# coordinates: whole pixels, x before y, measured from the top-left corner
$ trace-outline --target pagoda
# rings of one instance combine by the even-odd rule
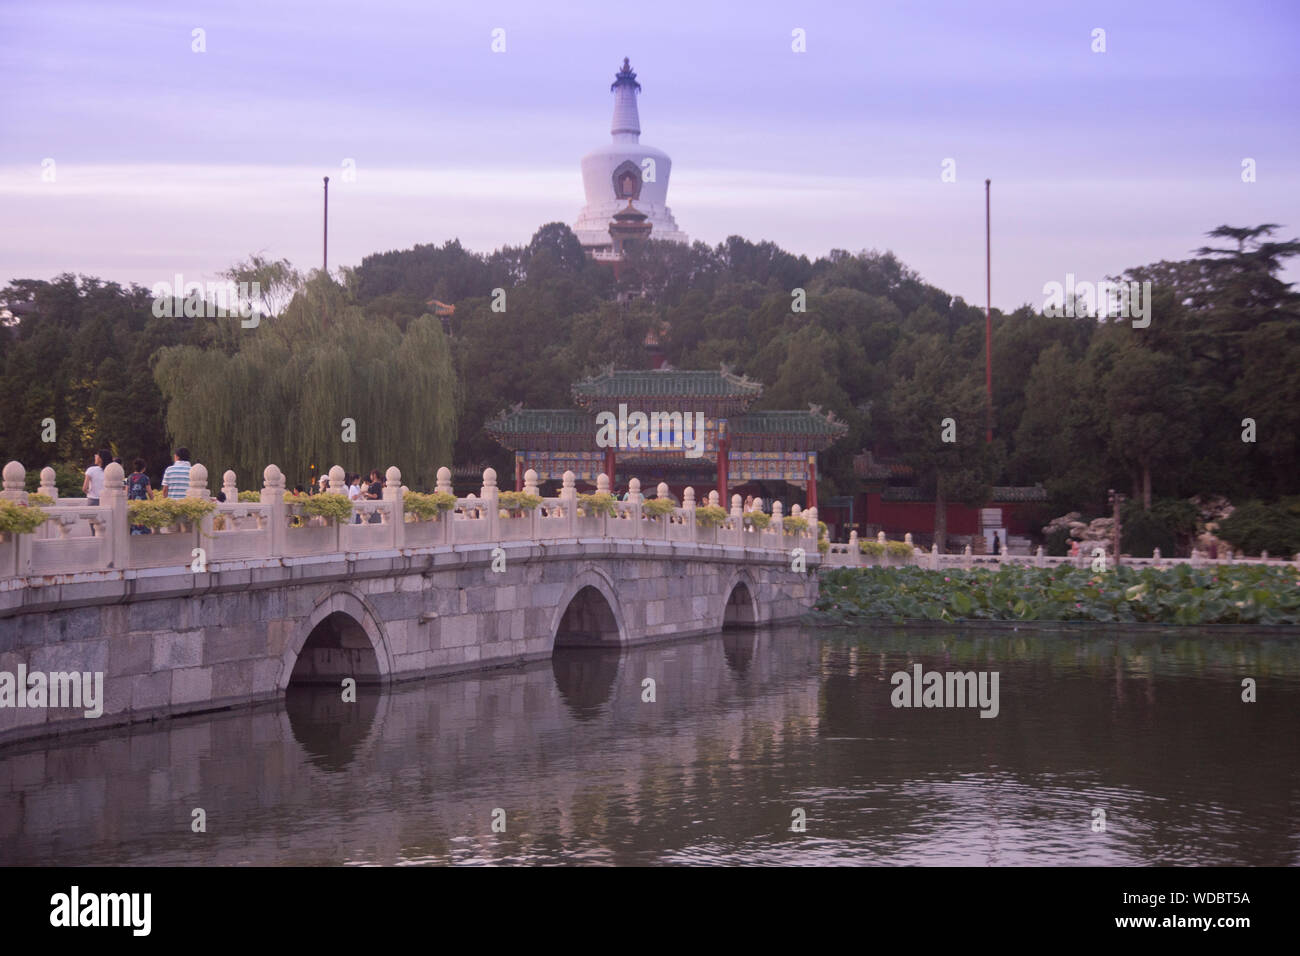
[[[717,371],[685,371],[665,367],[652,370],[607,370],[571,385],[574,409],[527,409],[517,405],[483,426],[490,436],[515,454],[515,490],[522,490],[525,470],[535,470],[540,482],[561,479],[565,471],[572,471],[578,481],[594,485],[598,474],[608,475],[612,487],[624,486],[633,476],[647,482],[666,482],[676,495],[685,487],[715,488],[725,503],[729,492],[773,497],[771,483],[785,482],[805,492],[807,506],[816,507],[817,454],[847,432],[847,425],[814,405],[807,410],[750,410],[764,390],[761,383],[734,374],[724,365]]]

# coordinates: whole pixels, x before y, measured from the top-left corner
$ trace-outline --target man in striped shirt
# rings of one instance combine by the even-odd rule
[[[189,449],[182,447],[176,450],[174,454],[174,463],[165,469],[162,481],[164,497],[171,498],[184,498],[188,489],[191,464],[189,460]]]

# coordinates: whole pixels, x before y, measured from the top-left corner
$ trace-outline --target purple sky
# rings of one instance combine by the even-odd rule
[[[479,251],[525,242],[544,221],[573,222],[583,202],[578,160],[608,138],[613,72],[628,55],[641,83],[642,141],[667,151],[675,161],[668,199],[681,230],[713,245],[733,232],[814,256],[832,249],[891,249],[929,281],[977,304],[984,300],[983,179],[993,178],[994,305],[1042,302],[1044,282],[1102,278],[1134,264],[1186,256],[1216,224],[1283,223],[1285,237],[1300,235],[1300,10],[1293,0],[1269,2],[890,3],[566,3],[80,2],[7,3],[0,7],[0,43],[8,86],[0,105],[0,281],[72,271],[149,285],[181,274],[200,281],[256,250],[308,267],[319,265],[321,175],[331,175],[331,265],[355,265],[367,253],[454,238]],[[807,53],[791,52],[793,29],[806,30]],[[206,53],[191,52],[193,28],[206,30]],[[1106,30],[1106,53],[1091,52],[1093,28]],[[491,31],[506,30],[506,53],[491,52]],[[944,159],[956,160],[956,183],[939,181]],[[1257,182],[1241,182],[1244,158],[1257,163]],[[356,182],[341,179],[345,158],[356,160]],[[41,180],[45,159],[54,160],[54,182]]]

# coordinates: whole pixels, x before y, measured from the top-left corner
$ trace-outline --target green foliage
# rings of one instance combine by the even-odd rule
[[[749,526],[761,531],[765,529],[770,525],[771,519],[771,515],[760,511],[749,512],[744,514],[744,523]]]
[[[414,515],[419,520],[438,520],[442,513],[454,509],[456,505],[456,495],[444,492],[438,492],[429,494],[414,492],[408,492],[403,495],[403,509],[405,513]]]
[[[909,558],[913,556],[914,547],[903,541],[890,541],[886,543],[886,552],[890,557],[899,558]]]
[[[1235,565],[1194,569],[1184,564],[1168,569],[1122,567],[1101,574],[1069,567],[1041,569],[1010,565],[995,571],[985,569],[932,571],[914,567],[838,569],[823,573],[816,615],[826,623],[850,623],[864,619],[923,620],[1021,620],[1161,623],[1176,625],[1236,624],[1300,625],[1300,592],[1293,567]]]
[[[147,500],[127,501],[129,522],[134,525],[141,525],[155,530],[180,524],[192,525],[202,521],[204,517],[216,509],[216,501],[184,498],[168,499],[164,497]]]
[[[616,515],[616,499],[609,492],[597,492],[589,494],[579,494],[578,499],[580,513],[586,516],[598,516],[602,515],[610,517]]]
[[[1300,551],[1300,497],[1291,497],[1269,504],[1258,501],[1249,501],[1235,508],[1233,512],[1218,525],[1217,536],[1230,543],[1234,549],[1254,556],[1266,550],[1270,556],[1291,556]]]
[[[818,534],[819,540],[824,539],[828,539],[828,525],[823,521],[818,520]]]
[[[290,504],[303,516],[322,517],[333,523],[344,523],[351,517],[353,509],[352,503],[346,495],[329,493],[305,496],[285,500]]]
[[[519,492],[507,491],[499,493],[498,498],[500,506],[510,512],[531,512],[541,504],[543,498],[526,492]]]
[[[1045,556],[1063,557],[1070,555],[1071,539],[1068,527],[1059,527],[1045,536]]]
[[[783,517],[782,522],[785,534],[802,534],[808,530],[808,524],[806,519],[801,516],[795,516],[792,515]]]
[[[319,277],[300,289],[281,316],[263,320],[256,329],[241,329],[226,348],[182,346],[161,349],[155,360],[154,378],[167,401],[167,429],[178,441],[203,450],[203,460],[219,462],[241,474],[260,474],[267,464],[276,462],[289,477],[306,473],[310,465],[341,465],[348,471],[365,472],[375,463],[395,464],[407,475],[429,474],[450,461],[456,432],[457,387],[450,346],[438,319],[427,315],[411,320],[404,330],[386,317],[369,315],[329,278]],[[346,419],[355,424],[355,441],[340,441]]]
[[[877,558],[883,557],[887,551],[886,544],[873,539],[860,539],[858,543],[860,553]]]
[[[823,537],[818,539],[818,549],[820,553],[825,554],[829,552],[830,544],[828,537]]]
[[[656,519],[673,512],[677,507],[671,499],[663,498],[657,498],[648,500],[643,502],[642,507],[643,514]]]
[[[35,507],[45,507],[54,505],[55,499],[50,496],[38,492],[28,493],[28,505]]]
[[[54,468],[56,490],[60,498],[77,498],[83,495],[82,487],[84,475],[84,469],[74,464],[63,462],[56,462],[50,466]],[[29,494],[38,492],[40,485],[40,468],[30,467],[26,471],[25,489]]]
[[[29,534],[35,531],[42,523],[48,519],[48,515],[38,507],[26,506],[16,502],[5,500],[0,500],[0,533],[9,534]]]
[[[721,506],[706,505],[695,509],[695,517],[697,525],[704,528],[712,528],[721,526],[728,517],[728,513]]]
[[[261,492],[253,491],[240,491],[238,494],[238,501],[245,503],[260,503],[261,499]]]
[[[1164,557],[1185,556],[1190,552],[1190,544],[1197,531],[1198,512],[1194,505],[1184,500],[1162,498],[1154,500],[1150,510],[1143,509],[1140,501],[1128,500],[1121,511],[1122,552],[1137,557],[1150,557],[1157,546]]]

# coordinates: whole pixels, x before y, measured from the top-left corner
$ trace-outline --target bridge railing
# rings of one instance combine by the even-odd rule
[[[190,567],[198,572],[213,563],[458,545],[557,540],[613,539],[692,543],[788,552],[801,547],[809,557],[816,554],[816,509],[806,510],[808,531],[785,533],[778,502],[769,528],[762,530],[746,525],[738,495],[720,526],[704,526],[697,520],[694,490],[686,488],[683,501],[657,517],[646,510],[638,479],[631,480],[629,495],[614,504],[612,515],[580,502],[573,472],[565,472],[559,496],[543,498],[535,510],[502,511],[495,471],[486,469],[480,493],[456,498],[453,508],[428,521],[406,511],[399,469],[388,468],[382,498],[353,501],[351,516],[341,524],[303,513],[303,497],[285,493],[285,478],[276,465],[266,467],[258,501],[240,501],[235,472],[223,474],[224,500],[200,521],[152,530],[131,527],[121,465],[105,468],[105,486],[99,506],[88,505],[85,499],[57,499],[53,469],[42,470],[41,492],[56,500],[42,509],[50,518],[32,534],[0,534],[0,579],[62,575],[102,570]],[[12,461],[4,467],[2,499],[27,503],[25,468]],[[205,465],[193,465],[187,498],[212,502]],[[330,469],[330,491],[344,494],[344,469]],[[451,494],[450,471],[442,467],[437,476],[437,491]],[[530,470],[525,477],[525,491],[537,495],[537,474]],[[601,475],[596,490],[608,494],[608,479]],[[668,487],[660,483],[657,496],[668,499]],[[717,492],[710,492],[707,504],[718,504]]]

